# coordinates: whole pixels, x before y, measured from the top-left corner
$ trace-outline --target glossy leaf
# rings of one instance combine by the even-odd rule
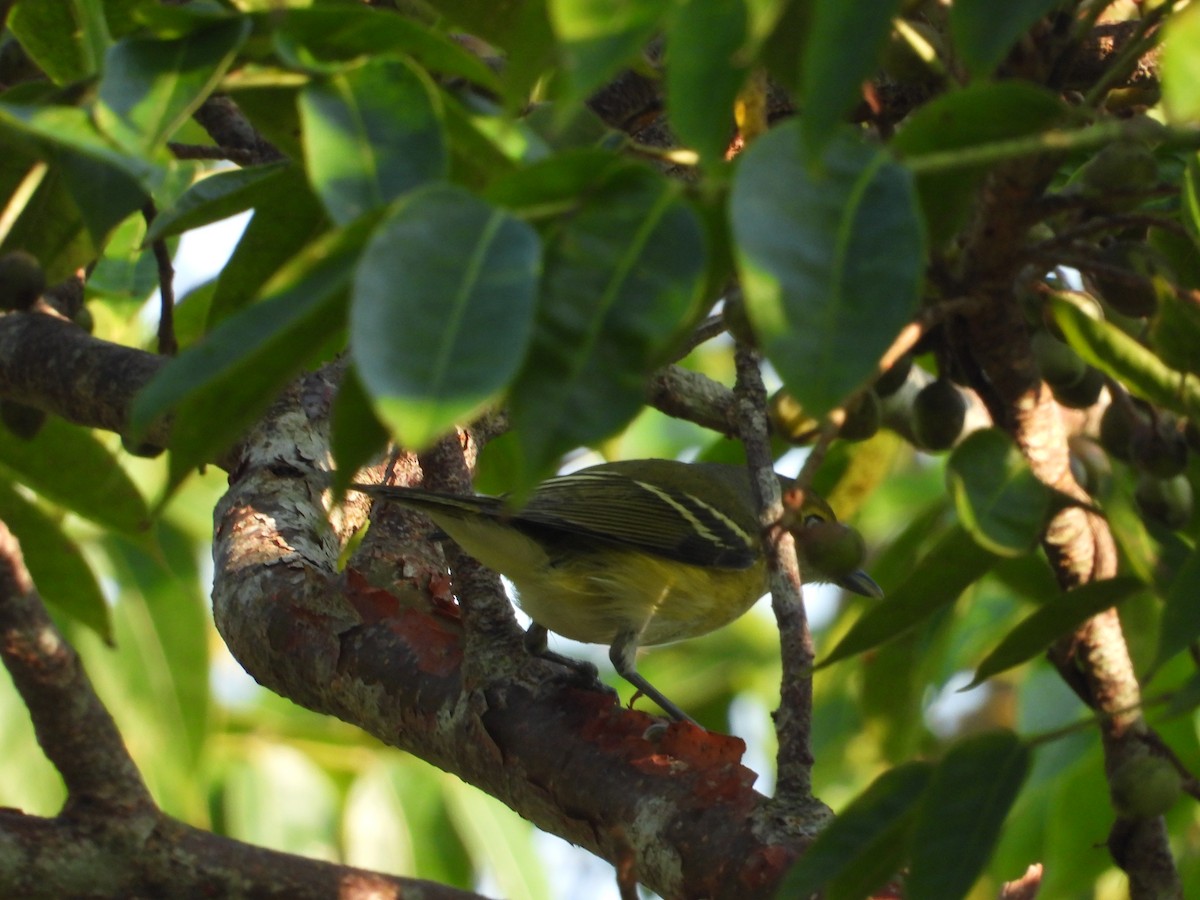
[[[1200,415],[1200,382],[1166,366],[1159,357],[1113,324],[1094,317],[1091,305],[1073,293],[1060,291],[1050,297],[1050,310],[1068,342],[1085,361],[1120,381],[1134,393],[1152,402],[1184,414]]]
[[[230,18],[173,40],[163,40],[151,37],[130,37],[117,42],[106,54],[95,114],[99,126],[118,143],[134,152],[150,153],[176,132],[215,88],[233,61],[238,50],[249,34],[250,24],[246,19]]]
[[[275,184],[291,169],[290,164],[281,162],[220,172],[205,177],[193,185],[170,207],[160,211],[151,224],[145,240],[151,242],[219,221],[254,207],[264,197],[269,197]]]
[[[822,667],[880,645],[905,632],[956,601],[961,594],[996,562],[997,557],[980,546],[962,526],[956,525],[948,530],[931,550],[916,565],[896,590],[889,593],[885,601],[871,607],[850,629],[837,645],[817,666]]]
[[[747,14],[743,0],[688,0],[678,10],[668,34],[666,80],[667,104],[672,128],[686,145],[695,149],[707,167],[723,166],[725,153],[734,133],[733,108],[746,72],[746,63],[736,56],[747,38]]]
[[[210,335],[172,360],[135,398],[131,416],[131,429],[136,433],[167,412],[174,411],[171,448],[171,483],[176,484],[194,467],[216,457],[242,435],[286,383],[344,322],[345,301],[357,259],[376,219],[368,217],[347,228],[334,231],[304,250],[266,286],[262,300],[222,322]]]
[[[924,266],[925,242],[911,177],[883,151],[842,130],[833,137],[817,170],[807,167],[800,154],[797,123],[788,123],[759,138],[745,154],[735,178],[731,204],[732,227],[748,312],[766,355],[806,413],[819,418],[839,404],[874,373],[876,361],[916,310]]]
[[[1171,120],[1176,123],[1192,123],[1200,121],[1200,56],[1194,50],[1200,43],[1200,7],[1189,6],[1170,15],[1164,30],[1161,73],[1164,106]]]
[[[1016,556],[1030,551],[1039,538],[1047,518],[1050,504],[1050,491],[1033,473],[1012,440],[1002,431],[993,428],[972,432],[952,453],[947,466],[947,479],[960,521],[982,547],[1000,556]]]
[[[891,20],[900,10],[901,0],[859,0],[855,2],[840,0],[813,0],[811,16],[803,53],[802,70],[805,126],[800,135],[806,161],[815,165],[829,165],[829,157],[820,158],[825,145],[839,133],[837,128],[862,94],[862,86],[877,70],[880,53],[891,28]]]
[[[559,455],[577,446],[608,438],[632,419],[644,402],[643,379],[667,358],[677,338],[695,317],[705,263],[705,247],[699,221],[673,184],[643,168],[627,168],[606,179],[548,239],[538,319],[528,359],[511,391],[511,413],[525,458],[527,478],[538,479]]]
[[[617,4],[603,0],[548,0],[547,7],[551,23],[562,47],[570,82],[570,97],[567,102],[573,102],[585,97],[624,67],[630,65],[640,56],[656,29],[660,27],[665,7],[654,0],[630,0]]]
[[[967,895],[991,856],[1009,812],[1030,770],[1031,752],[1014,733],[1005,731],[980,734],[958,742],[936,767],[921,800],[912,835],[912,856],[906,886],[909,896],[931,900],[957,900]]]
[[[530,226],[458,188],[438,186],[417,193],[384,219],[370,240],[357,271],[351,315],[351,346],[356,368],[380,418],[407,448],[424,448],[454,424],[469,417],[508,385],[519,368],[531,335],[540,263],[540,243]]]
[[[925,762],[911,762],[885,772],[831,821],[788,873],[776,895],[791,898],[809,897],[824,888],[823,896],[830,898],[860,898],[868,896],[902,867],[916,810],[933,772],[933,766]]]
[[[362,64],[331,75],[302,89],[299,100],[306,162],[312,184],[335,224],[344,225],[370,210],[381,208],[412,189],[446,177],[448,157],[434,89],[425,75],[401,58],[377,57]]]
[[[61,524],[50,517],[37,506],[24,498],[8,482],[0,482],[0,517],[20,542],[25,563],[42,598],[55,609],[86,626],[107,643],[111,644],[113,635],[108,606],[95,576],[76,543],[62,531]]]
[[[1025,82],[1024,81],[982,82],[943,95],[917,108],[903,123],[889,146],[904,159],[917,159],[926,154],[944,154],[997,141],[1034,134],[1059,123],[1065,117],[1065,107],[1055,94]],[[925,171],[916,176],[916,186],[923,214],[934,243],[942,243],[958,231],[970,211],[976,188],[990,167],[982,166],[948,167],[940,171]]]
[[[28,441],[15,437],[5,428],[0,428],[0,464],[19,481],[60,506],[103,526],[124,532],[136,532],[146,527],[150,515],[140,492],[112,453],[87,429],[51,416],[35,437]]]
[[[1056,0],[1013,0],[999,6],[986,0],[957,0],[950,9],[950,29],[955,47],[972,76],[977,78],[989,75],[1004,59],[1020,37],[1039,19],[1060,5]]]
[[[1048,600],[1007,634],[980,664],[968,688],[974,687],[991,677],[1041,655],[1058,639],[1068,634],[1092,616],[1119,604],[1137,592],[1145,590],[1145,585],[1136,578],[1123,577],[1092,582]]]
[[[7,14],[5,25],[20,43],[26,54],[58,85],[82,80],[97,73],[109,40],[103,0],[20,0]]]

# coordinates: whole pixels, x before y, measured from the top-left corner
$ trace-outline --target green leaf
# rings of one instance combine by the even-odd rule
[[[1192,5],[1174,13],[1169,17],[1164,29],[1161,69],[1163,100],[1167,115],[1173,123],[1182,124],[1200,121],[1200,55],[1195,51],[1200,44],[1200,7]]]
[[[113,638],[109,610],[96,578],[75,542],[61,530],[60,524],[15,491],[8,483],[0,482],[0,518],[19,540],[26,565],[42,598],[55,609],[80,622],[110,644]]]
[[[1196,602],[1200,594],[1200,550],[1193,550],[1182,567],[1177,572],[1167,591],[1160,629],[1158,646],[1153,669],[1157,669],[1174,655],[1188,648],[1200,635],[1200,603]]]
[[[899,870],[902,864],[916,808],[933,772],[933,766],[925,762],[911,762],[885,772],[832,820],[788,873],[776,894],[783,899],[808,897],[825,888],[827,898],[861,898],[869,895]]]
[[[286,55],[298,60],[303,56],[325,62],[354,59],[362,56],[405,53],[428,70],[444,75],[462,77],[497,93],[501,90],[500,79],[484,60],[444,34],[393,12],[371,8],[342,5],[334,8],[294,8],[287,10],[274,29],[275,44]],[[277,21],[279,13],[271,12],[268,17]]]
[[[209,328],[246,306],[258,295],[263,286],[288,261],[327,231],[330,223],[318,199],[312,190],[301,167],[292,165],[251,189],[256,196],[255,213],[246,227],[231,257],[219,274],[208,319]]]
[[[818,668],[878,646],[902,634],[952,603],[997,561],[997,557],[980,546],[964,528],[956,525],[948,530],[926,556],[921,559],[898,588],[858,619],[834,649],[818,664]]]
[[[306,248],[267,285],[262,300],[222,322],[210,335],[169,362],[135,398],[131,414],[131,428],[135,437],[162,415],[175,411],[171,441],[171,482],[176,485],[193,467],[216,458],[247,429],[307,360],[343,326],[347,291],[360,253],[377,218],[367,217],[346,228],[335,231]]]
[[[1173,286],[1165,284],[1161,278],[1156,278],[1158,301],[1158,311],[1151,323],[1150,336],[1151,344],[1165,364],[1177,370],[1200,375],[1200,308],[1194,294],[1180,297]]]
[[[174,40],[140,37],[125,38],[111,47],[106,55],[95,112],[96,120],[102,129],[122,146],[134,152],[148,153],[156,149],[183,125],[220,82],[249,33],[250,21],[241,17],[227,19]]]
[[[958,0],[950,7],[950,29],[954,44],[972,77],[977,78],[988,76],[1001,63],[1020,37],[1042,17],[1060,5],[1059,0],[1015,0],[999,5],[986,0]]]
[[[83,517],[109,528],[130,533],[144,529],[148,523],[149,514],[142,495],[113,455],[88,429],[68,423],[52,415],[33,439],[23,440],[0,427],[0,465],[9,470],[18,480],[49,500]]]
[[[304,137],[305,158],[312,184],[335,224],[346,224],[369,210],[381,208],[411,189],[446,177],[448,157],[435,90],[423,73],[402,59],[378,57],[310,84],[301,91],[299,105]]]
[[[286,161],[264,165],[241,168],[208,175],[193,185],[170,207],[159,212],[150,226],[145,239],[148,243],[222,220],[256,206],[263,198],[272,196],[274,188],[294,167]]]
[[[1017,556],[1029,551],[1040,537],[1050,506],[1050,490],[1036,477],[1012,440],[1000,429],[990,428],[973,432],[954,450],[947,464],[947,480],[960,521],[982,547],[1000,556]]]
[[[667,104],[672,128],[685,144],[695,149],[706,167],[719,168],[725,166],[725,154],[734,133],[733,107],[747,70],[747,62],[737,56],[747,37],[747,14],[743,0],[689,0],[679,8],[668,34],[666,87]]]
[[[559,455],[575,447],[608,438],[631,420],[644,403],[644,378],[666,360],[676,340],[695,315],[705,266],[705,245],[699,221],[674,184],[645,168],[629,167],[611,174],[548,239],[537,327],[527,361],[511,392],[511,413],[524,455],[526,479],[538,479]]]
[[[957,743],[935,769],[922,798],[913,829],[911,863],[906,885],[908,895],[926,900],[958,900],[967,894],[995,849],[1004,822],[1028,774],[1031,761],[1031,751],[1011,732],[1003,731],[972,736]]]
[[[47,76],[59,85],[82,80],[96,73],[109,41],[102,0],[21,0],[9,11],[5,24],[27,54]]]
[[[597,147],[564,151],[516,170],[492,183],[484,195],[489,201],[504,206],[526,218],[536,220],[558,215],[567,215],[588,201],[588,197],[607,179],[628,168],[628,163],[615,153]]]
[[[1061,122],[1066,111],[1059,98],[1050,92],[1026,82],[1005,81],[976,83],[937,98],[917,108],[904,122],[889,146],[904,159],[917,158],[924,154],[941,154],[1012,138],[1035,134]],[[956,233],[964,222],[974,200],[977,186],[990,167],[983,165],[923,172],[916,177],[916,185],[922,211],[933,241],[939,245]]]
[[[980,664],[971,683],[962,690],[972,688],[993,676],[1043,654],[1050,645],[1093,616],[1118,604],[1134,594],[1145,589],[1145,585],[1136,578],[1123,577],[1089,583],[1047,601],[1008,633]]]
[[[1121,382],[1131,391],[1144,399],[1186,415],[1200,415],[1200,381],[1168,367],[1156,354],[1142,345],[1115,325],[1094,317],[1095,310],[1086,299],[1070,292],[1060,291],[1050,295],[1050,310],[1069,344],[1085,361]]]
[[[569,96],[563,99],[564,106],[574,105],[601,86],[620,70],[639,59],[650,39],[661,24],[667,10],[664,4],[651,0],[628,0],[616,4],[608,0],[548,0],[547,7],[551,23],[562,47],[569,79]]]
[[[891,28],[891,20],[899,12],[901,0],[858,0],[852,3],[841,0],[813,0],[810,24],[805,44],[802,66],[805,126],[799,135],[806,163],[815,164],[820,159],[827,143],[839,133],[838,128],[861,95],[863,82],[868,80],[877,69],[880,54]],[[830,164],[827,154],[822,162]]]
[[[436,186],[420,191],[397,207],[376,229],[358,267],[350,318],[352,355],[359,375],[380,417],[407,448],[425,448],[449,428],[472,415],[507,386],[517,372],[531,335],[540,263],[539,239],[530,226],[456,187]]]
[[[883,151],[842,130],[831,139],[818,172],[809,168],[801,158],[796,130],[801,126],[794,122],[776,128],[756,141],[744,155],[735,178],[731,203],[731,220],[748,312],[766,355],[807,413],[819,419],[875,373],[876,361],[916,311],[925,259],[924,233],[910,176]]]

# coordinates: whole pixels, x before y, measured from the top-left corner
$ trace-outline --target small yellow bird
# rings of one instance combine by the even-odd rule
[[[517,590],[519,606],[531,617],[530,642],[544,649],[547,630],[578,641],[608,645],[615,671],[677,720],[693,721],[635,670],[638,646],[661,644],[705,634],[738,618],[769,590],[769,577],[748,470],[743,466],[650,459],[606,463],[543,481],[520,509],[509,508],[504,498],[445,494],[416,488],[355,484],[352,488],[424,512],[469,555],[508,578]],[[866,549],[857,531],[838,522],[828,504],[809,490],[800,510],[785,515],[785,524],[794,536],[805,582],[832,582],[859,594],[881,598],[882,590],[860,567]],[[785,490],[793,481],[780,475]]]

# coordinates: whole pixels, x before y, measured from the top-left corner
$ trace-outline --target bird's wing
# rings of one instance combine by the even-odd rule
[[[689,492],[638,479],[632,475],[599,467],[543,481],[526,506],[511,514],[513,524],[547,542],[557,534],[580,536],[695,565],[729,569],[744,569],[753,566],[761,554],[759,538],[742,523]]]

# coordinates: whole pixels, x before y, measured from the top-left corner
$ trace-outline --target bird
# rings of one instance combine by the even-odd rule
[[[528,633],[528,645],[544,652],[547,630],[580,642],[607,645],[615,671],[677,721],[695,721],[636,671],[638,647],[669,643],[706,634],[737,619],[769,590],[769,572],[748,468],[724,463],[644,459],[608,462],[550,478],[538,484],[522,505],[513,508],[505,497],[454,494],[402,486],[352,484],[353,489],[424,513],[472,558],[508,578],[515,589],[517,603],[532,620]],[[859,533],[841,522],[823,499],[808,489],[798,510],[786,511],[782,524],[794,535],[804,581],[832,582],[863,596],[882,597],[882,590],[860,567],[866,549]],[[778,475],[783,490],[793,487],[793,480]]]

